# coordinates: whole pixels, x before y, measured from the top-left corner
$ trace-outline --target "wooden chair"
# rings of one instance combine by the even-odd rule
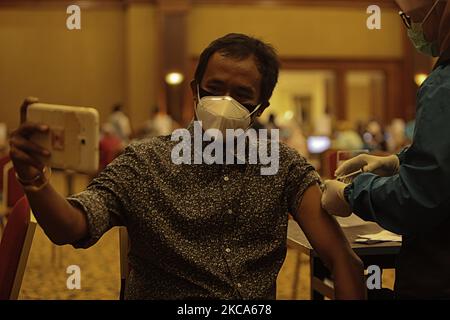
[[[24,196],[18,201],[11,211],[10,216],[6,225],[4,231],[0,244],[0,300],[16,300],[18,297],[23,278],[24,273],[36,227],[36,221],[31,213],[27,198]]]
[[[128,277],[129,279],[130,268],[128,260],[129,249],[130,245],[129,241],[128,234],[126,227],[119,227],[119,239],[120,261],[120,271],[121,279],[120,294],[119,299],[124,300],[125,293]]]
[[[4,165],[2,173],[3,180],[2,201],[0,209],[0,231],[3,231],[5,220],[8,216],[11,210],[16,203],[20,198],[24,196],[24,193],[20,184],[17,180],[15,175],[15,171],[11,160]]]
[[[321,156],[321,176],[327,179],[334,179],[334,173],[337,168],[337,150],[330,149],[330,150],[325,151]]]
[[[10,160],[9,156],[5,156],[0,158],[0,192],[3,192],[3,170],[5,166]]]

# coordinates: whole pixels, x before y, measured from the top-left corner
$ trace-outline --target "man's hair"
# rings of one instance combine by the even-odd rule
[[[224,56],[239,60],[245,59],[253,55],[255,58],[257,67],[261,75],[261,93],[259,98],[261,103],[267,103],[272,94],[278,79],[279,67],[280,66],[275,49],[269,44],[265,43],[258,39],[243,34],[231,33],[213,41],[201,54],[199,60],[195,73],[195,81],[200,84],[210,58],[214,53],[218,52]]]

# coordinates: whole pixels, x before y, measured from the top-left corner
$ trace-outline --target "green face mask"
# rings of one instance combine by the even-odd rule
[[[411,23],[411,29],[408,29],[407,33],[409,38],[413,44],[416,49],[417,50],[422,53],[430,56],[435,57],[439,56],[439,52],[438,45],[436,41],[430,42],[426,40],[422,25],[424,23]]]
[[[416,49],[420,52],[427,55],[434,57],[439,56],[439,50],[438,46],[437,41],[431,42],[425,39],[425,35],[423,29],[423,25],[427,20],[436,6],[440,0],[436,0],[434,4],[421,23],[411,23],[411,28],[409,28],[407,32],[408,36]]]

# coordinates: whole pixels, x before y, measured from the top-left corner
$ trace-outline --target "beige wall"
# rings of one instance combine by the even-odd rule
[[[280,72],[278,84],[271,100],[271,107],[263,114],[262,118],[263,122],[267,120],[270,113],[274,113],[281,122],[287,111],[297,112],[294,100],[294,96],[307,96],[311,97],[310,123],[312,126],[324,112],[325,107],[326,89],[325,87],[326,79],[332,77],[332,73],[324,71],[300,71],[286,70]]]
[[[41,7],[37,11],[30,7],[4,8],[0,9],[0,121],[5,121],[10,129],[17,127],[19,116],[19,107],[24,97],[31,95],[39,97],[43,101],[53,103],[94,106],[99,110],[102,120],[108,114],[112,104],[124,101],[124,11],[120,8],[109,8],[82,10],[81,21],[82,30],[69,31],[66,27],[66,7],[53,6],[49,8]]]
[[[156,103],[157,65],[157,45],[156,10],[153,5],[136,3],[125,7],[110,5],[82,9],[82,30],[70,31],[65,28],[66,15],[65,6],[54,5],[50,7],[44,5],[34,8],[30,6],[10,7],[0,7],[0,121],[6,122],[10,130],[17,126],[19,105],[25,96],[34,95],[47,102],[92,106],[97,107],[104,122],[113,103],[123,102],[135,128],[139,127],[148,117],[150,107]],[[201,5],[193,6],[189,13],[187,34],[189,55],[197,56],[210,41],[229,32],[239,32],[252,34],[272,43],[283,57],[366,58],[397,58],[402,56],[401,38],[402,26],[397,14],[392,10],[382,12],[382,31],[369,31],[365,26],[367,16],[365,9],[283,6],[252,6]]]
[[[331,57],[335,58],[344,57],[397,58],[402,56],[402,29],[401,22],[396,11],[388,9],[382,11],[382,30],[369,30],[366,26],[367,13],[366,8],[322,7],[310,6],[306,7],[294,6],[250,6],[202,5],[193,7],[189,20],[189,51],[191,55],[198,55],[204,47],[214,39],[230,32],[248,33],[261,38],[271,43],[277,48],[280,55],[298,57]]]
[[[156,63],[157,59],[156,40],[156,23],[155,10],[154,6],[147,4],[135,4],[128,7],[126,11],[126,81],[125,85],[126,89],[126,102],[133,127],[138,129],[150,116],[150,110],[156,103],[157,98],[156,95],[157,72]]]
[[[194,7],[189,18],[189,52],[191,56],[198,56],[204,48],[214,39],[230,32],[235,32],[251,34],[273,44],[281,57],[289,58],[340,59],[397,59],[403,56],[403,35],[404,29],[397,11],[393,9],[381,9],[381,30],[369,30],[366,25],[368,15],[365,7],[357,8],[342,7],[296,6],[250,6],[200,5]],[[323,111],[324,103],[319,99],[324,97],[322,91],[316,89],[324,86],[323,81],[315,83],[310,76],[306,84],[299,79],[289,79],[282,73],[271,100],[271,106],[268,110],[281,116],[289,107],[292,103],[291,99],[294,94],[302,94],[308,91],[313,97],[312,120],[318,118]],[[370,117],[369,100],[367,87],[349,90],[348,112],[349,120],[354,120],[359,117],[365,119]],[[295,91],[289,83],[296,83]]]
[[[372,118],[370,105],[371,106],[370,100],[372,96],[371,95],[371,89],[369,86],[362,84],[354,84],[347,87],[347,119],[353,124],[360,122],[366,122]]]

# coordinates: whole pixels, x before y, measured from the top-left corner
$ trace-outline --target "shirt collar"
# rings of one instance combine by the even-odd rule
[[[254,141],[247,139],[246,144],[246,152],[243,154],[236,152],[235,148],[227,148],[225,144],[223,147],[223,153],[224,159],[223,164],[226,164],[226,157],[227,153],[232,155],[235,159],[233,164],[249,164],[248,156],[247,158],[246,154],[248,154],[249,143],[251,143],[253,148],[258,148],[258,141]],[[202,141],[202,149],[198,151],[195,147],[194,140],[195,127],[194,129],[194,120],[192,120],[187,127],[191,137],[191,155],[193,160],[196,153],[198,157],[203,157],[203,151],[212,141]],[[203,129],[202,131],[202,138],[203,136]],[[237,162],[239,159],[239,163]]]

